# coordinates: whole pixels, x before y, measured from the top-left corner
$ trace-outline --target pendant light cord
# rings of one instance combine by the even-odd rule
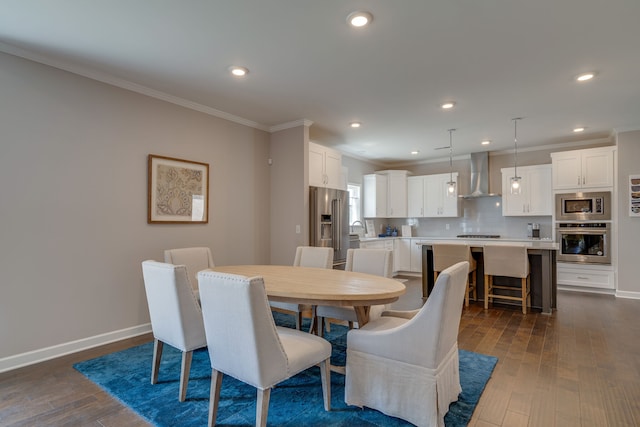
[[[517,121],[522,119],[519,117],[517,118],[512,119],[514,122],[514,176],[518,178],[517,169],[517,158],[518,154],[517,149]]]
[[[449,129],[450,139],[450,143],[449,147],[450,151],[450,180],[451,184],[453,182],[452,175],[452,132],[456,129]]]

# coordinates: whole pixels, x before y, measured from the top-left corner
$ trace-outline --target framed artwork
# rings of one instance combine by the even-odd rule
[[[630,204],[629,216],[634,217],[640,217],[640,175],[629,175],[629,206]]]
[[[209,164],[180,159],[160,156],[149,154],[148,159],[148,223],[208,223],[209,187]]]

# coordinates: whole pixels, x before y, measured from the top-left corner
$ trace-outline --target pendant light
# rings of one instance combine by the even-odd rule
[[[522,177],[518,176],[517,169],[517,121],[523,119],[520,117],[512,119],[514,123],[514,176],[510,178],[511,185],[510,190],[511,194],[516,195],[521,194],[521,187],[522,181],[521,183]]]
[[[447,196],[450,197],[455,197],[457,196],[456,191],[456,183],[453,179],[452,160],[452,133],[457,129],[449,129],[450,141],[449,145],[450,155],[450,179],[448,183],[447,181]]]

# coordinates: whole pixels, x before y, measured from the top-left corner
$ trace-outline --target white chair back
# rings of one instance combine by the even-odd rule
[[[485,244],[483,248],[484,270],[484,275],[513,277],[520,278],[526,278],[529,274],[530,268],[529,264],[527,247],[524,245],[511,244],[507,245]]]
[[[200,307],[188,280],[186,268],[182,265],[175,265],[148,260],[143,262],[142,266],[145,288],[154,338],[166,343],[183,351],[188,351],[199,348],[204,347],[206,343],[204,328]]]
[[[468,262],[464,261],[448,268],[441,272],[427,301],[414,317],[402,325],[387,332],[394,335],[393,339],[394,344],[383,351],[387,357],[402,361],[411,365],[417,365],[432,369],[437,368],[441,362],[456,343],[461,314],[461,308],[464,296],[468,271]]]
[[[202,270],[213,267],[215,266],[210,248],[206,247],[191,247],[187,248],[169,249],[164,251],[164,259],[166,263],[177,265],[185,265],[187,269],[188,277],[193,289],[198,289],[197,273]]]
[[[281,344],[269,306],[262,277],[247,278],[243,276],[213,272],[200,272],[199,276],[200,284],[200,294],[208,346],[211,357],[212,368],[261,389],[270,388],[287,376],[287,357]]]
[[[320,247],[301,246],[297,247],[293,265],[296,266],[309,267],[324,268],[331,269],[333,264],[334,249],[329,247]]]
[[[392,251],[385,249],[374,249],[361,248],[357,249],[348,249],[345,270],[370,274],[391,278],[393,273],[393,266]]]
[[[434,263],[433,270],[439,272],[459,262],[466,261],[470,262],[470,269],[475,269],[475,262],[471,254],[469,245],[465,244],[460,244],[453,243],[449,244],[433,244],[432,247]]]

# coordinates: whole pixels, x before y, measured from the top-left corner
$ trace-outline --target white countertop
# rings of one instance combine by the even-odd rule
[[[518,238],[505,237],[485,239],[477,238],[473,238],[469,239],[453,237],[429,236],[419,237],[421,236],[411,236],[412,242],[419,245],[442,242],[454,242],[479,247],[483,246],[488,243],[493,244],[498,244],[521,243],[528,247],[538,249],[558,250],[559,248],[557,243],[549,239],[540,239]],[[379,237],[367,238],[369,237],[360,238],[360,241],[365,242],[379,240],[385,240],[403,238],[409,238],[399,236],[397,237]]]

